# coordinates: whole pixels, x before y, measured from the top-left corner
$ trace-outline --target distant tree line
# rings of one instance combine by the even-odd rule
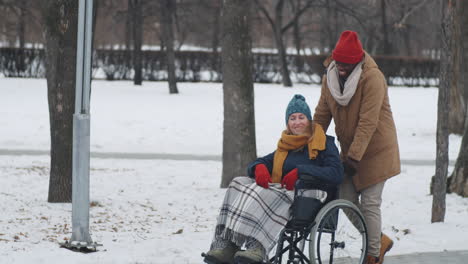
[[[294,77],[294,70],[289,54],[305,55],[307,51],[322,55],[330,53],[341,31],[351,28],[359,33],[366,50],[373,55],[440,58],[440,32],[434,29],[440,26],[442,1],[434,0],[359,0],[352,1],[336,0],[254,0],[249,10],[251,19],[249,29],[252,36],[252,48],[276,49],[275,69],[279,70],[280,81],[286,86],[291,86],[290,76]],[[212,51],[211,68],[220,68],[219,53],[222,24],[221,20],[223,0],[181,0],[173,1],[161,0],[157,1],[143,0],[96,0],[96,17],[94,46],[99,49],[131,50],[134,84],[142,84],[144,57],[141,52],[147,47],[157,46],[166,52],[167,75],[169,79],[174,78],[174,53],[187,46],[201,47]],[[44,43],[40,8],[46,0],[0,0],[0,45],[6,47],[28,47]],[[28,66],[18,65],[19,68]],[[17,56],[24,56],[21,52]]]
[[[385,74],[390,85],[421,86],[438,86],[439,60],[427,58],[420,58],[401,56],[377,56],[375,58]],[[201,81],[218,82],[222,81],[222,74],[219,54],[205,51],[176,51],[175,55],[176,79],[181,82],[196,82]],[[44,50],[38,49],[0,48],[0,73],[7,77],[23,77],[42,78],[46,75],[44,65],[45,61]],[[99,49],[94,51],[93,68],[93,76],[110,80],[132,80],[135,72],[131,51],[125,50],[107,50]],[[324,70],[322,63],[327,55],[287,55],[286,60],[294,81],[300,83],[320,83]],[[282,72],[278,65],[278,54],[261,52],[262,53],[253,53],[253,81],[263,83],[279,83],[282,79]],[[161,51],[144,50],[141,55],[142,79],[150,81],[164,81],[168,80],[165,52]]]
[[[433,56],[439,48],[440,33],[435,30],[440,24],[442,1],[434,0],[356,0],[352,1],[340,0],[254,0],[251,10],[252,47],[276,48],[278,44],[273,28],[281,26],[281,35],[285,48],[292,48],[301,52],[310,47],[326,53],[332,49],[341,31],[351,29],[359,32],[365,47],[371,54],[411,56]],[[163,11],[167,8],[161,1],[139,0],[94,0],[98,3],[97,8],[95,46],[100,47],[106,46],[134,48],[133,40],[139,38],[139,32],[134,32],[136,28],[141,26],[142,45],[155,45],[160,46],[163,41],[162,21]],[[175,49],[185,45],[191,45],[215,49],[219,48],[220,44],[221,9],[223,0],[174,0],[169,8],[173,14]],[[40,21],[40,8],[46,0],[0,0],[0,41],[3,46],[22,47],[29,43],[45,43],[40,29],[44,26]]]

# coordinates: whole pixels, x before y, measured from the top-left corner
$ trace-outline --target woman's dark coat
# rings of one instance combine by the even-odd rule
[[[302,178],[315,177],[337,185],[341,183],[343,179],[343,167],[340,159],[338,150],[334,142],[334,137],[327,135],[326,146],[325,150],[319,152],[317,158],[313,160],[309,159],[309,154],[307,146],[299,150],[289,152],[283,166],[283,171],[282,176],[286,175],[287,173],[296,168],[298,169],[298,174]],[[263,157],[257,159],[248,165],[247,172],[249,177],[255,178],[254,177],[255,166],[259,164],[265,164],[271,175],[273,167],[274,152]]]

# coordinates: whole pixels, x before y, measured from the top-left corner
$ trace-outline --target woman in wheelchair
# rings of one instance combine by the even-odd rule
[[[334,142],[334,138],[325,134],[321,126],[313,123],[310,109],[302,95],[295,95],[288,104],[285,117],[286,129],[282,132],[276,151],[266,156],[257,159],[248,165],[247,171],[249,177],[236,177],[231,183],[227,190],[220,210],[210,251],[204,254],[206,263],[261,263],[267,260],[269,252],[275,245],[281,232],[289,221],[291,208],[294,198],[294,188],[299,175],[307,175],[311,177],[316,177],[333,185],[339,185],[343,179],[343,169],[338,150]],[[243,245],[246,250],[239,250]]]

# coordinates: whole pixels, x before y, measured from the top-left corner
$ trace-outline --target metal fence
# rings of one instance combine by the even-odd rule
[[[440,66],[438,60],[413,57],[393,56],[373,56],[379,66],[384,73],[389,84],[395,86],[437,86]],[[197,82],[201,81],[214,82],[221,82],[222,76],[220,54],[216,53],[200,51],[177,51],[176,56],[176,74],[179,82]],[[0,74],[7,77],[45,78],[45,54],[43,49],[0,48]],[[111,80],[132,80],[134,72],[133,67],[132,52],[127,50],[110,50],[98,49],[93,52],[93,78]],[[320,83],[321,77],[325,70],[322,64],[327,55],[314,55],[304,56],[288,55],[287,60],[292,80],[297,83]],[[277,54],[269,53],[253,53],[253,67],[254,81],[262,83],[280,83],[282,78]],[[167,79],[165,52],[145,50],[142,57],[143,80],[152,81],[163,81]]]

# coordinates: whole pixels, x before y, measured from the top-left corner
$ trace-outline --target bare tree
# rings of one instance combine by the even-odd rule
[[[143,19],[142,10],[143,0],[128,0],[128,7],[130,11],[131,17],[132,28],[133,38],[133,54],[134,76],[134,85],[142,85],[142,54],[143,32]]]
[[[214,5],[213,12],[213,19],[214,17],[213,26],[212,39],[211,43],[212,51],[211,66],[213,70],[217,70],[219,63],[219,56],[218,51],[219,45],[220,25],[220,21],[222,6],[222,1],[218,0],[216,0],[213,5]]]
[[[132,5],[130,0],[127,3],[127,10],[125,13],[125,47],[127,51],[129,51],[133,48],[131,48],[132,44],[132,36],[133,34],[132,29],[133,31],[132,24]],[[131,57],[127,55],[126,61],[127,59],[129,62],[129,57]],[[130,52],[127,52],[126,54],[130,54]]]
[[[19,17],[18,30],[19,46],[20,50],[19,57],[20,55],[18,70],[21,72],[25,70],[24,59],[25,38],[25,31],[26,23],[27,9],[26,0],[20,0],[19,2],[18,0],[19,9],[19,13],[18,17]]]
[[[433,186],[433,194],[432,215],[431,222],[443,222],[445,217],[446,203],[445,204],[446,192],[446,185],[448,169],[448,120],[450,88],[452,79],[452,71],[453,67],[452,62],[452,48],[453,36],[454,14],[458,3],[454,0],[447,0],[447,5],[445,9],[442,24],[442,31],[441,48],[442,50],[440,78],[438,101],[437,130],[436,169]]]
[[[325,10],[326,11],[321,13],[325,13],[325,19],[323,19],[324,23],[324,32],[327,37],[324,39],[328,41],[325,43],[326,47],[327,50],[331,51],[334,47],[338,33],[338,9],[336,5],[336,1],[326,1]]]
[[[468,125],[465,125],[464,132],[460,149],[453,173],[447,180],[447,186],[448,192],[452,192],[460,195],[463,197],[468,197]],[[466,120],[465,123],[468,124],[468,120]]]
[[[464,52],[462,44],[462,31],[466,31],[461,21],[464,18],[460,7],[455,12],[452,33],[453,40],[450,47],[453,55],[451,57],[452,73],[449,102],[450,108],[448,120],[449,124],[449,133],[452,133],[462,135],[464,131],[466,108],[466,104],[467,102],[464,96],[465,85],[464,80],[465,77],[461,71],[463,61]],[[463,3],[458,4],[463,6]]]
[[[440,9],[436,8],[440,1],[416,0],[407,0],[389,1],[385,1],[386,17],[387,22],[391,27],[387,34],[389,34],[393,55],[420,56],[426,46],[439,49],[439,33],[433,30],[440,22]],[[423,20],[426,21],[423,25],[419,22]]]
[[[460,46],[460,60],[461,60],[458,77],[459,81],[458,87],[462,87],[462,96],[465,103],[465,107],[468,107],[467,101],[468,93],[468,30],[465,26],[468,22],[468,4],[464,1],[460,1],[456,13],[457,20],[460,31],[460,40],[457,42]],[[468,197],[468,115],[465,113],[464,132],[460,149],[453,173],[448,179],[447,182],[448,191],[456,193],[464,197]]]
[[[383,45],[383,54],[388,55],[392,54],[391,53],[391,45],[389,41],[389,32],[387,20],[387,7],[386,0],[380,0],[381,2],[381,15],[382,31],[383,39],[382,37]]]
[[[302,47],[302,39],[300,27],[300,17],[294,17],[293,24],[293,39],[294,45],[296,49],[296,54],[299,55]],[[301,0],[291,0],[288,2],[292,13],[297,13],[299,8],[301,8]]]
[[[72,0],[44,0],[41,11],[44,25],[44,30],[46,53],[46,74],[47,80],[50,124],[51,146],[51,160],[48,202],[71,202],[72,188],[72,144],[73,116],[75,101],[75,90],[77,30],[78,1]]]
[[[162,33],[163,41],[165,45],[165,51],[167,68],[168,76],[169,90],[170,94],[178,94],[176,75],[175,74],[175,64],[174,41],[174,37],[173,26],[174,28],[173,18],[175,14],[176,8],[176,2],[171,0],[160,0],[160,10],[161,20],[160,24],[162,28]]]
[[[18,44],[19,49],[17,62],[18,62],[17,70],[20,72],[24,71],[26,67],[24,59],[24,53],[26,33],[27,19],[28,16],[31,16],[27,4],[27,0],[15,0],[17,1],[9,0],[0,1],[0,6],[3,7],[14,15],[16,24],[15,40]]]
[[[275,0],[274,9],[273,15],[272,13],[271,15],[266,6],[258,0],[255,0],[255,3],[266,18],[273,32],[276,47],[278,51],[280,68],[281,68],[283,86],[287,87],[291,87],[292,83],[289,72],[286,55],[286,49],[284,41],[284,36],[287,31],[293,27],[298,20],[300,16],[302,16],[308,8],[310,8],[314,2],[314,0],[309,0],[301,7],[301,1],[295,2],[294,14],[292,14],[292,18],[286,23],[283,23],[284,19],[284,12],[285,0]]]
[[[225,0],[222,13],[222,65],[223,75],[224,109],[223,154],[223,165],[221,187],[224,188],[228,186],[231,181],[235,176],[244,175],[248,163],[256,158],[255,120],[254,115],[254,95],[252,75],[252,65],[251,42],[250,30],[249,26],[250,20],[251,0]]]

